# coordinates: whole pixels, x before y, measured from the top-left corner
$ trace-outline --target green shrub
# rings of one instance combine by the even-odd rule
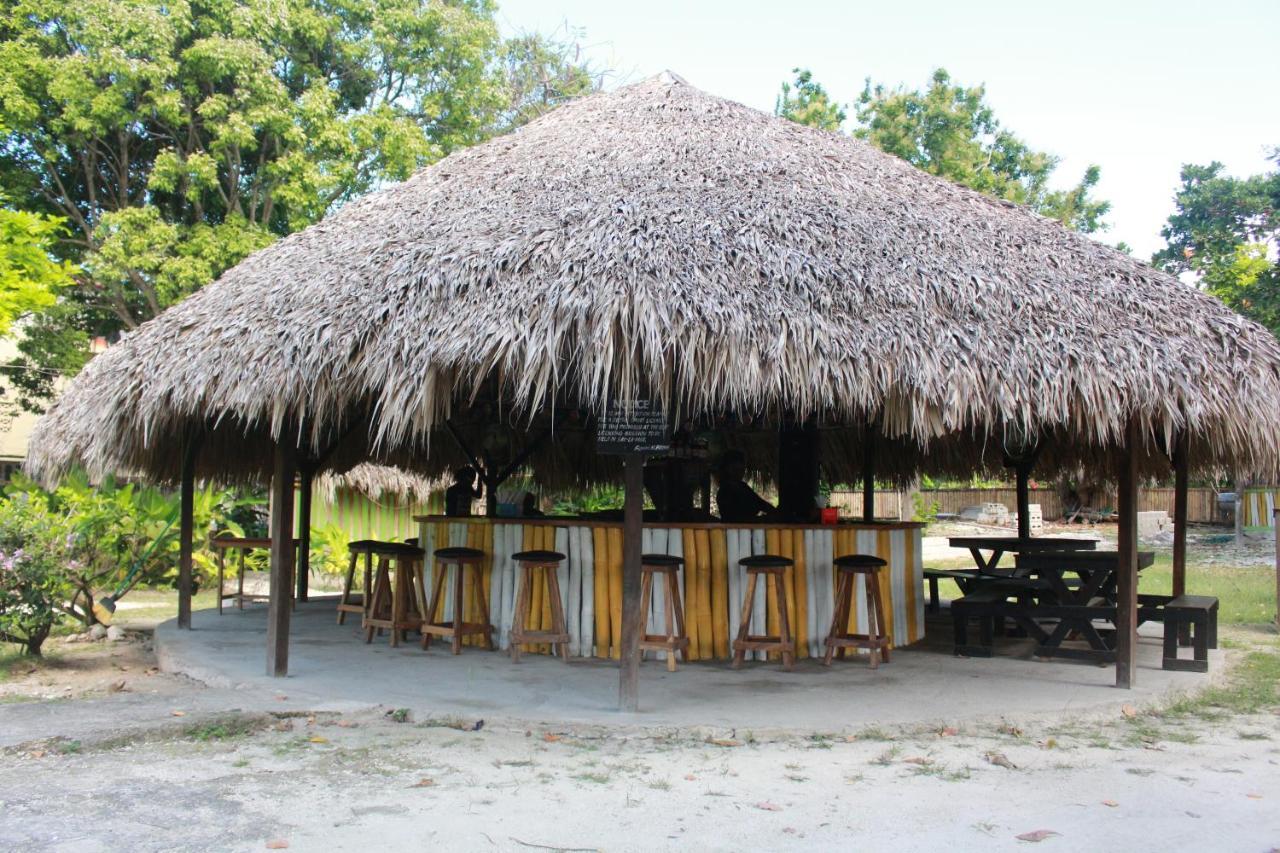
[[[23,496],[0,500],[0,640],[21,645],[28,655],[40,656],[43,644],[64,611],[73,586],[71,578],[80,567],[70,555],[71,533],[63,518],[51,512],[46,504],[37,497]]]

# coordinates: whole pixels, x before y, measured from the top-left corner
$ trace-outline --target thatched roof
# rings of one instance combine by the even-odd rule
[[[449,484],[440,480],[433,480],[394,467],[362,463],[340,474],[328,470],[316,478],[316,488],[328,503],[333,503],[340,489],[354,491],[374,501],[390,498],[420,504],[426,504],[434,492],[442,492]]]
[[[889,464],[898,472],[965,463],[1014,434],[1052,433],[1059,465],[1100,460],[1132,416],[1158,434],[1189,431],[1195,467],[1277,471],[1280,435],[1271,423],[1280,403],[1280,347],[1270,334],[1194,288],[1027,210],[937,179],[859,141],[774,118],[665,75],[561,107],[517,132],[458,153],[257,253],[91,362],[41,422],[30,448],[29,469],[48,479],[79,463],[94,474],[122,470],[167,480],[177,476],[179,437],[190,428],[206,431],[201,475],[252,479],[269,470],[271,439],[284,433],[317,450],[346,434],[332,464],[340,470],[370,457],[435,474],[454,451],[437,428],[445,416],[490,387],[505,422],[516,422],[555,399],[598,411],[607,398],[649,394],[676,399],[685,413],[818,413],[826,423],[854,424],[878,416],[898,455]]]

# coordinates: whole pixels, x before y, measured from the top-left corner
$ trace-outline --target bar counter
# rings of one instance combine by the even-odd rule
[[[913,522],[841,523],[837,525],[683,523],[645,523],[642,552],[680,555],[686,562],[680,579],[691,660],[731,659],[730,643],[738,630],[746,581],[738,560],[747,555],[767,553],[790,557],[796,564],[785,575],[790,621],[796,636],[797,657],[821,657],[834,608],[833,557],[855,553],[877,555],[889,564],[881,576],[890,638],[895,648],[921,640],[924,632],[924,598],[922,589],[921,524]],[[451,545],[478,548],[490,557],[483,568],[485,591],[500,648],[507,648],[515,595],[516,566],[510,555],[523,550],[550,549],[567,555],[558,576],[574,656],[619,657],[621,634],[622,522],[560,517],[528,518],[418,516],[419,542],[426,551],[426,590],[434,573],[433,550]],[[776,629],[776,596],[758,590],[752,620],[752,634]],[[532,627],[550,627],[550,608],[544,581],[534,588]],[[867,622],[863,579],[859,576],[850,628],[858,631]],[[665,605],[659,583],[655,583],[648,623],[651,631],[658,631]],[[449,594],[438,617],[451,619]],[[469,597],[465,619],[475,619]]]

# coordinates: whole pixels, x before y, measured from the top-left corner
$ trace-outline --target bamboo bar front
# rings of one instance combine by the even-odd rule
[[[796,635],[798,657],[820,657],[834,608],[833,558],[848,553],[872,554],[885,559],[889,567],[881,575],[889,633],[895,648],[924,638],[924,600],[922,589],[921,525],[912,521],[829,525],[645,523],[642,551],[678,555],[686,560],[681,582],[691,660],[730,659],[730,643],[738,629],[746,583],[737,560],[750,554],[771,553],[792,558],[795,564],[786,576],[790,622]],[[513,617],[516,571],[511,555],[521,550],[550,549],[567,555],[558,577],[574,656],[620,657],[622,612],[621,588],[623,543],[621,522],[548,518],[454,518],[418,515],[421,545],[426,549],[427,589],[435,569],[431,552],[445,546],[474,546],[489,556],[483,567],[485,590],[500,647],[506,649]],[[771,594],[757,593],[751,633],[776,630],[778,604]],[[552,618],[544,581],[534,586],[532,627],[549,627]],[[650,631],[658,632],[665,605],[660,585],[655,584],[648,622]],[[850,628],[859,632],[867,622],[863,582],[860,577]],[[449,594],[438,617],[451,620]],[[474,619],[469,603],[465,618]]]

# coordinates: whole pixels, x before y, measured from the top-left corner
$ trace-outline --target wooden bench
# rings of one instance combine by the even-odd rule
[[[1007,606],[1007,593],[994,587],[976,590],[951,603],[955,647],[954,654],[958,656],[979,657],[990,657],[992,652],[994,628],[998,619],[1003,624]],[[968,627],[971,619],[977,619],[979,626],[979,645],[971,645],[968,640]]]
[[[1217,597],[1184,595],[1173,599],[1164,605],[1163,669],[1203,672],[1208,671],[1208,648],[1217,648],[1217,617],[1219,602]],[[1179,633],[1185,628],[1190,630],[1193,656],[1190,660],[1178,658]]]
[[[929,594],[928,611],[935,613],[940,612],[939,580],[948,579],[954,581],[964,596],[974,589],[980,574],[977,569],[965,570],[950,570],[930,568],[924,568],[923,574],[929,588]]]

